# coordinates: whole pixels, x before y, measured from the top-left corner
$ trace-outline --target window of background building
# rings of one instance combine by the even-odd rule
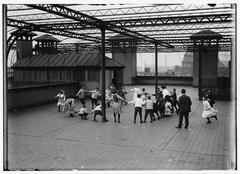
[[[60,79],[62,81],[73,81],[73,71],[71,70],[61,70],[61,74]]]
[[[66,70],[66,74],[65,78],[66,76],[65,80],[68,81],[72,81],[73,77],[73,73],[72,72],[74,71],[70,70]]]
[[[60,71],[58,70],[50,70],[49,73],[49,80],[52,81],[56,81],[60,80]]]
[[[83,69],[78,69],[80,70],[76,71],[76,79],[74,80],[81,81],[85,81],[85,70]]]
[[[28,70],[23,70],[23,80],[25,81],[30,80],[30,71]]]
[[[34,80],[39,81],[41,80],[41,75],[42,71],[38,70],[34,71]]]
[[[91,71],[89,68],[88,73],[88,81],[99,81],[100,80],[99,77],[99,70],[95,69],[91,69]]]

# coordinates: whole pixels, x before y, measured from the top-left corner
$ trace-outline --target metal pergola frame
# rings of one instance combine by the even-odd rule
[[[66,37],[78,38],[80,43],[85,39],[97,44],[90,49],[94,49],[101,42],[101,32],[98,28],[99,26],[98,22],[103,21],[105,28],[110,27],[111,30],[105,30],[106,42],[106,47],[110,47],[108,40],[109,37],[114,37],[117,32],[122,32],[129,36],[134,37],[138,36],[142,40],[154,42],[155,37],[158,42],[171,44],[176,48],[172,51],[181,51],[185,48],[192,45],[192,43],[189,37],[196,32],[209,29],[225,36],[221,39],[219,44],[220,46],[219,51],[231,51],[231,36],[234,35],[234,28],[232,24],[234,16],[234,11],[233,4],[222,4],[211,5],[205,4],[166,4],[138,5],[128,6],[123,4],[118,6],[117,9],[114,5],[104,4],[100,4],[104,7],[100,9],[96,8],[98,4],[89,4],[93,8],[85,10],[84,4],[51,5],[47,4],[36,5],[31,4],[13,5],[8,5],[8,26],[11,26],[15,28],[28,28],[25,26],[29,25],[38,31],[42,32],[47,28],[49,33]],[[141,49],[141,46],[137,46],[137,52],[154,52],[155,47],[153,46],[146,49]],[[71,13],[78,9],[81,9],[81,14]],[[36,14],[32,12],[32,11],[38,9]],[[84,19],[86,21],[79,21],[80,18]],[[170,51],[167,49],[162,49],[162,51]],[[20,12],[20,14],[15,15],[15,12]],[[182,40],[186,41],[183,43],[179,42]],[[90,18],[84,18],[84,16],[88,16]],[[149,46],[149,42],[147,42],[146,46]],[[90,46],[87,42],[86,45]]]

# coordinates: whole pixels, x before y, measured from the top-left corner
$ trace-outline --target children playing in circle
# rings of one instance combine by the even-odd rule
[[[171,115],[173,112],[173,107],[172,103],[176,103],[174,108],[177,112],[177,107],[176,91],[174,88],[172,93],[167,92],[166,86],[162,86],[162,92],[158,87],[157,94],[151,94],[147,92],[145,88],[140,89],[137,85],[131,90],[129,90],[133,92],[133,100],[128,102],[126,101],[125,96],[128,92],[126,92],[126,88],[122,86],[118,92],[114,86],[115,85],[110,85],[106,90],[106,98],[105,96],[106,101],[106,105],[111,106],[113,115],[114,122],[120,123],[120,118],[123,111],[122,106],[124,104],[130,103],[134,104],[134,115],[133,122],[136,123],[137,116],[139,115],[140,123],[146,123],[148,116],[150,116],[150,122],[156,121],[155,114],[156,114],[158,119],[162,118],[162,117]],[[62,111],[67,112],[73,117],[76,112],[80,116],[82,120],[88,120],[87,116],[92,113],[94,113],[93,117],[93,121],[97,121],[97,116],[102,116],[102,105],[98,103],[98,99],[101,95],[97,86],[93,91],[86,91],[82,85],[76,95],[79,99],[81,104],[79,108],[76,107],[75,102],[73,98],[66,99],[64,90],[61,90],[57,96],[58,100],[57,107],[58,105],[58,111]],[[91,92],[92,109],[91,111],[87,111],[86,104],[85,96],[86,92]],[[153,102],[151,95],[156,95],[156,102]],[[144,111],[144,117],[143,114],[143,110]],[[162,96],[165,95],[165,98]]]

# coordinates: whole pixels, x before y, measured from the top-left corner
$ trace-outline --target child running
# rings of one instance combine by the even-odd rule
[[[216,110],[212,107],[211,107],[209,102],[206,97],[207,96],[203,96],[203,108],[204,106],[203,110],[204,109],[202,113],[202,117],[207,119],[207,124],[211,124],[210,118],[212,118],[212,117],[216,119],[217,121],[217,113],[218,111]]]

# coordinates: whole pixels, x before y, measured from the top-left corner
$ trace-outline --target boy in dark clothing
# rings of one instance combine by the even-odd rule
[[[163,117],[164,117],[165,103],[165,101],[163,97],[163,94],[160,94],[159,97],[158,101],[157,99],[157,104],[159,108],[160,116]]]

